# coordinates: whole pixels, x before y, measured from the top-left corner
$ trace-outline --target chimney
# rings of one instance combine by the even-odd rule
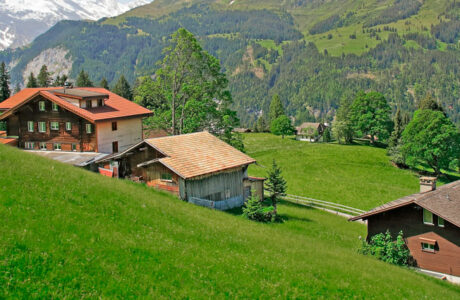
[[[420,193],[423,193],[432,191],[436,190],[436,184],[437,178],[435,177],[420,177]]]

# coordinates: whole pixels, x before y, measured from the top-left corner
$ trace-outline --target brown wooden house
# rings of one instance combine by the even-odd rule
[[[247,174],[247,169],[250,164],[255,163],[253,159],[207,132],[196,133],[147,139],[124,151],[101,159],[96,162],[100,167],[100,173],[105,175],[129,179],[144,182],[148,185],[157,189],[173,193],[183,200],[200,205],[224,210],[242,205],[253,189],[263,194],[260,188],[261,181],[263,187],[263,179],[249,178]]]
[[[407,196],[380,206],[349,220],[367,220],[368,232],[368,239],[379,233],[383,233],[389,230],[394,237],[402,230],[408,247],[419,268],[456,276],[460,276],[460,181],[444,185],[437,189],[434,178],[421,177],[421,193]]]
[[[122,151],[142,140],[142,118],[151,115],[150,111],[105,89],[99,88],[35,88],[22,90],[0,104],[0,121],[6,122],[7,130],[5,139],[16,139],[17,147],[29,150],[54,151],[111,153]]]

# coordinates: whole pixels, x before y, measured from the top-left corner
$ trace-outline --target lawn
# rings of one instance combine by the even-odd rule
[[[365,235],[365,226],[317,210],[302,208],[289,204],[281,204],[279,210],[286,221],[282,224],[259,224],[245,220],[240,216],[194,206],[141,185],[105,177],[0,145],[0,216],[2,223],[0,230],[0,298],[193,298],[376,298],[435,298],[454,299],[460,292],[460,288],[435,279],[358,254],[359,236]]]
[[[385,149],[359,145],[346,145],[315,143],[296,141],[291,138],[283,138],[270,134],[245,134],[245,143],[247,154],[258,160],[258,166],[250,166],[250,174],[256,176],[265,176],[274,158],[281,167],[288,184],[288,193],[338,203],[365,210],[372,208],[403,196],[418,192],[419,188],[419,182],[417,174],[408,170],[397,169],[391,165]]]

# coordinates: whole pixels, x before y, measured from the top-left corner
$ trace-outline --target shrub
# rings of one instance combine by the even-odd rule
[[[372,237],[370,242],[363,241],[362,247],[359,252],[366,255],[371,255],[376,257],[381,260],[389,263],[402,266],[409,265],[410,256],[410,252],[407,247],[403,238],[403,233],[401,230],[394,242],[390,232],[388,230],[385,234],[381,233],[376,235]]]
[[[253,220],[259,222],[269,222],[274,221],[274,206],[264,207],[262,203],[257,196],[253,196],[248,199],[243,208],[243,215],[250,220]]]

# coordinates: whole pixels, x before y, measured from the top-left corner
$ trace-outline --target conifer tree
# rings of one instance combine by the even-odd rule
[[[15,94],[19,92],[20,92],[21,88],[19,83],[17,83],[14,90],[14,94]]]
[[[105,89],[110,90],[107,79],[104,76],[100,82],[99,86]]]
[[[275,94],[272,98],[272,100],[270,104],[269,113],[269,120],[270,124],[276,119],[281,116],[284,115],[285,115],[285,111],[278,94]]]
[[[48,71],[47,67],[46,65],[42,65],[42,66],[39,73],[37,77],[37,82],[39,87],[46,87],[50,86],[51,81],[50,74]]]
[[[82,69],[77,78],[76,82],[76,86],[79,87],[93,87],[93,85],[92,81],[91,81],[88,73],[87,73]]]
[[[255,130],[256,128],[256,132],[267,132],[269,130],[268,125],[264,116],[263,115],[259,117],[256,123]]]
[[[277,203],[281,196],[286,196],[287,184],[284,178],[283,178],[281,169],[277,165],[275,160],[273,160],[272,168],[268,171],[268,178],[266,182],[266,189],[270,194],[269,198],[271,199],[274,210],[274,214],[277,215]]]
[[[114,93],[120,96],[129,100],[132,100],[133,96],[132,90],[128,82],[124,76],[125,75],[121,75],[118,81],[114,87],[113,90]]]
[[[33,72],[31,72],[28,78],[28,81],[26,87],[29,88],[37,88],[38,86],[37,80],[34,75]]]
[[[10,82],[10,76],[5,63],[3,61],[0,65],[0,102],[2,102],[10,97],[11,93],[9,86]]]

